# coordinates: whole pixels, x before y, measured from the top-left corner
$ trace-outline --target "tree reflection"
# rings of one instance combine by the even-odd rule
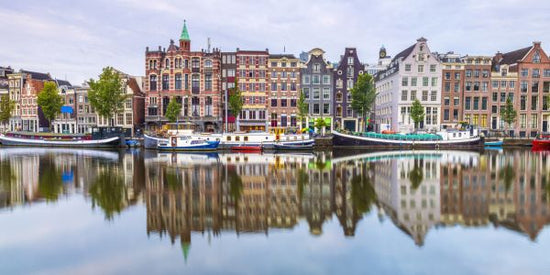
[[[182,179],[180,175],[177,171],[166,169],[164,175],[164,182],[167,186],[173,190],[177,190],[181,188],[182,186]]]
[[[243,184],[241,176],[234,170],[229,170],[228,173],[228,177],[230,190],[230,194],[233,199],[235,203],[238,203],[242,195],[243,189]]]
[[[303,169],[298,169],[297,174],[298,195],[298,196],[300,199],[300,201],[303,197],[304,187],[309,181],[309,176],[305,170]]]
[[[499,171],[499,175],[500,177],[503,181],[505,186],[505,190],[508,191],[509,191],[515,178],[515,174],[514,167],[510,164],[508,164],[505,166]]]
[[[11,166],[11,162],[7,159],[0,162],[0,185],[2,189],[7,190],[11,189],[11,185],[15,182],[17,178]]]
[[[120,213],[125,206],[125,191],[124,179],[117,168],[106,168],[101,171],[89,190],[89,193],[92,199],[92,209],[97,205],[104,211],[106,220],[111,220],[115,214]]]
[[[413,189],[417,189],[419,187],[423,180],[423,176],[422,163],[420,160],[415,159],[413,169],[409,172],[408,177],[409,175],[409,180],[413,188]]]
[[[53,158],[49,157],[44,160],[40,162],[39,171],[38,191],[42,197],[48,201],[57,201],[58,198],[63,189],[62,179],[62,175],[60,171],[56,169],[55,164]]]
[[[358,215],[370,212],[372,204],[376,202],[376,194],[370,178],[368,176],[367,172],[363,168],[362,174],[354,176],[351,181],[352,190],[351,194],[354,207]]]

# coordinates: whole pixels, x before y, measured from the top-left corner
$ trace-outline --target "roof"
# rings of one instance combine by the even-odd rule
[[[38,80],[52,80],[52,79],[49,74],[42,73],[36,72],[31,71],[21,70],[20,73],[30,74],[33,79]]]
[[[170,42],[170,46],[168,47],[168,51],[177,51],[178,49],[179,48],[175,45],[173,40],[171,38]]]
[[[399,58],[405,58],[409,56],[414,49],[414,48],[416,45],[416,43],[414,44],[397,54],[392,60],[397,60]]]
[[[503,64],[514,64],[525,57],[531,49],[533,47],[531,46],[502,54],[502,60],[498,63]]]
[[[292,59],[296,59],[296,57],[292,54],[272,54],[268,56],[270,57],[268,58],[277,59],[283,58]]]
[[[190,39],[186,24],[186,20],[184,20],[184,24],[182,32],[180,38],[180,40],[183,40],[190,41]]]
[[[63,80],[55,79],[55,81],[57,84],[57,86],[72,86],[71,83],[65,80]]]

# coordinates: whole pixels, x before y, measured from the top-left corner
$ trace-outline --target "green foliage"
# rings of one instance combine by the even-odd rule
[[[237,120],[238,121],[241,111],[243,107],[243,101],[241,92],[238,87],[238,80],[239,79],[235,78],[234,87],[230,95],[228,100],[228,104],[233,114]]]
[[[11,162],[8,158],[1,161],[0,162],[0,190],[4,190],[8,192],[11,190],[12,184],[14,184],[17,178],[17,177],[11,166]]]
[[[303,196],[304,188],[305,185],[309,183],[309,176],[307,173],[305,169],[299,169],[297,172],[297,177],[298,193],[300,200]]]
[[[511,124],[515,122],[517,115],[517,113],[515,109],[514,108],[513,102],[512,102],[510,97],[508,97],[506,101],[506,104],[504,108],[501,112],[501,119],[508,124],[509,128],[511,125]]]
[[[504,184],[506,189],[504,190],[509,191],[516,176],[515,173],[515,168],[509,163],[503,166],[499,172],[499,176]]]
[[[174,99],[171,99],[168,105],[165,116],[170,122],[175,122],[179,116],[179,115],[181,111],[182,105],[179,103]]]
[[[301,92],[298,100],[297,105],[298,110],[297,117],[301,124],[302,124],[301,127],[303,127],[304,120],[308,115],[308,109],[309,107],[305,100],[305,96],[304,92]]]
[[[354,176],[351,180],[351,185],[352,189],[351,196],[354,207],[356,211],[359,215],[370,212],[372,206],[376,200],[376,194],[374,188],[368,175],[365,172],[360,175]]]
[[[57,87],[54,82],[49,81],[44,83],[44,88],[39,92],[37,100],[37,104],[41,107],[43,113],[46,119],[51,123],[61,111],[61,107],[63,106],[63,101],[61,96],[59,95]]]
[[[352,100],[351,105],[352,109],[359,114],[360,114],[363,119],[365,130],[367,125],[367,118],[371,111],[376,99],[376,89],[374,85],[374,81],[372,76],[366,73],[359,76],[354,86],[350,91]]]
[[[317,120],[316,118],[315,124],[315,128],[319,129],[318,130],[318,132],[321,132],[327,125],[326,120],[322,118],[318,118]]]
[[[419,187],[423,180],[423,173],[422,166],[423,166],[420,160],[415,160],[414,166],[412,170],[408,174],[411,185],[415,190]]]
[[[15,103],[14,101],[10,99],[8,95],[4,95],[0,97],[0,122],[8,122],[11,117],[12,113],[15,108]]]
[[[57,201],[59,196],[63,189],[62,178],[60,171],[56,169],[55,165],[53,161],[53,156],[46,160],[41,161],[39,171],[38,193],[47,201]]]
[[[228,177],[230,190],[230,194],[235,204],[238,204],[242,195],[243,189],[243,185],[242,178],[238,175],[236,171],[232,170],[228,171]]]
[[[88,83],[90,87],[88,92],[88,96],[91,105],[99,115],[109,119],[112,124],[112,119],[114,115],[122,110],[127,96],[125,93],[120,76],[112,67],[105,67],[103,70],[97,81],[90,79]]]
[[[417,128],[419,123],[423,121],[425,116],[424,108],[418,99],[415,99],[415,100],[412,105],[411,110],[411,117],[415,124],[415,128]]]
[[[92,205],[93,209],[97,205],[104,211],[106,220],[111,220],[115,214],[119,213],[125,208],[125,196],[126,190],[123,177],[118,169],[112,168],[106,168],[102,171],[99,174],[89,189],[89,193],[92,199]]]

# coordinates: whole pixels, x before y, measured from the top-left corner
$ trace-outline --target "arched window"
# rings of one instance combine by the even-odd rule
[[[168,90],[169,88],[169,75],[165,74],[163,75],[162,76],[162,89],[164,90]]]
[[[175,75],[175,89],[177,90],[181,90],[182,88],[182,75],[178,73],[178,74]]]
[[[149,69],[153,69],[153,60],[149,60]]]
[[[157,89],[157,76],[155,75],[150,75],[150,90],[152,91],[156,91]]]
[[[170,68],[170,61],[167,57],[165,60],[165,68]]]
[[[212,61],[210,60],[205,60],[204,66],[208,68],[212,67]]]

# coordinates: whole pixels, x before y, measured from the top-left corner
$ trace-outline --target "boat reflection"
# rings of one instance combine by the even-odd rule
[[[83,194],[94,208],[99,208],[110,221],[132,205],[145,205],[147,233],[168,236],[173,243],[179,239],[185,254],[188,250],[193,232],[220,236],[224,234],[269,234],[271,230],[291,230],[305,222],[311,235],[323,235],[323,226],[334,218],[340,225],[345,236],[354,236],[359,222],[367,215],[378,215],[381,222],[388,220],[410,237],[418,247],[423,245],[429,232],[455,226],[472,227],[501,227],[518,232],[535,241],[544,226],[550,222],[550,204],[548,198],[550,191],[548,154],[526,150],[514,150],[477,152],[457,151],[396,151],[337,156],[329,152],[298,154],[186,153],[157,153],[149,155],[107,151],[48,149],[1,149],[0,154],[0,208],[14,209],[18,206],[42,202],[51,203],[65,196]]]

